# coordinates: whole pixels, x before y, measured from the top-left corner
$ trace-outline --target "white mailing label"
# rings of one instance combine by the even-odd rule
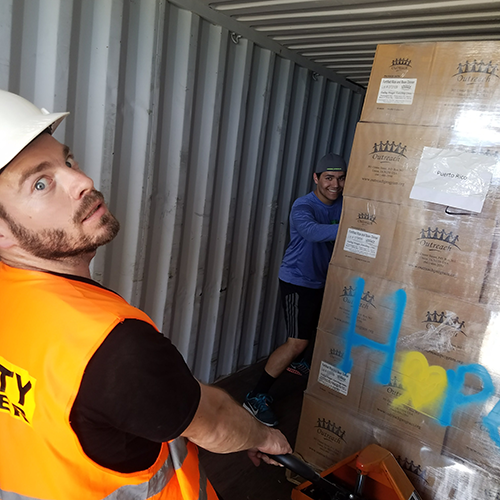
[[[349,252],[368,257],[374,258],[376,257],[380,240],[380,235],[351,228],[348,228],[347,234],[344,246],[344,250]]]
[[[318,382],[330,388],[331,389],[347,396],[350,382],[351,374],[346,374],[334,366],[323,361],[322,361],[318,378]]]
[[[384,104],[393,104],[412,105],[417,82],[417,79],[401,78],[382,78],[377,99],[377,103]]]

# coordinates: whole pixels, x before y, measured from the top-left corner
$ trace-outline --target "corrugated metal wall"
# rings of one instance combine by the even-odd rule
[[[289,208],[294,199],[311,189],[312,164],[328,150],[348,157],[363,95],[303,68],[180,7],[161,0],[1,0],[0,5],[0,88],[16,92],[52,111],[72,111],[55,136],[72,147],[84,170],[92,177],[123,226],[115,241],[97,254],[92,267],[93,277],[145,310],[182,353],[197,377],[207,383],[266,356],[283,338],[278,297],[277,273],[287,240]]]

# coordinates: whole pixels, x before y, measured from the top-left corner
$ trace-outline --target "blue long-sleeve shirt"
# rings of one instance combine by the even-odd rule
[[[327,205],[320,201],[313,191],[306,195],[297,199],[294,203],[290,215],[290,241],[282,261],[279,272],[279,278],[283,281],[297,285],[315,289],[324,287],[329,263],[338,229],[342,207],[342,195],[331,205]]]

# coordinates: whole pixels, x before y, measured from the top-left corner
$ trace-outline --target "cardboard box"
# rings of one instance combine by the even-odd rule
[[[332,264],[359,272],[371,273],[381,276],[385,276],[389,263],[394,234],[398,218],[399,205],[344,196],[343,208],[340,226],[331,262]]]
[[[437,418],[440,407],[439,401],[433,400],[424,408],[425,413],[417,410],[411,406],[398,401],[404,394],[405,390],[403,386],[404,375],[398,371],[398,362],[391,372],[389,383],[384,385],[377,381],[378,374],[381,367],[381,360],[373,355],[368,362],[360,404],[360,412],[365,415],[365,419],[372,421],[375,427],[388,430],[396,427],[408,436],[434,446],[441,446],[447,429],[438,422]]]
[[[360,121],[367,122],[411,124],[419,124],[424,110],[425,99],[428,89],[431,66],[435,50],[435,43],[424,43],[420,44],[404,44],[378,45],[376,52]]]
[[[500,43],[495,41],[483,42],[453,42],[410,44],[378,45],[360,121],[373,122],[439,126],[444,127],[467,128],[479,137],[481,127],[489,128],[495,126],[500,116],[500,80],[499,76],[500,54]]]
[[[354,411],[358,409],[361,396],[368,353],[359,350],[353,355],[355,359],[351,373],[345,374],[339,367],[345,355],[345,342],[343,336],[330,334],[318,329],[315,342],[315,347],[308,381],[307,392],[330,404],[336,404],[340,403]]]
[[[496,221],[496,223],[493,234],[493,242],[488,260],[482,289],[480,297],[480,302],[498,310],[500,309],[500,221]]]
[[[433,500],[433,491],[436,487],[445,467],[449,465],[451,461],[441,455],[441,445],[432,446],[417,439],[411,438],[407,435],[400,433],[395,429],[388,430],[384,430],[374,427],[373,431],[374,441],[378,444],[392,453],[420,495],[423,500]]]
[[[495,224],[493,220],[481,219],[471,216],[460,216],[448,215],[445,210],[441,212],[426,210],[421,210],[417,213],[410,207],[401,206],[399,214],[399,218],[393,241],[390,263],[387,274],[388,280],[401,281],[416,287],[465,299],[474,302],[478,302],[485,274],[486,265],[490,252]]]
[[[376,276],[343,268],[330,264],[327,279],[318,328],[332,335],[345,335],[351,319],[356,291],[359,286],[363,287],[360,298],[358,313],[355,319],[355,328],[356,332],[370,339],[377,341],[387,341],[388,332],[392,326],[395,309],[393,297],[397,290],[405,287],[400,283],[388,281]]]
[[[353,144],[344,191],[344,196],[368,199],[399,204],[408,202],[424,146],[437,146],[441,129],[418,126],[405,126],[389,124],[358,123]]]
[[[482,408],[469,408],[465,411],[462,411],[454,421],[452,426],[448,428],[446,435],[444,453],[453,457],[460,457],[460,459],[467,461],[485,468],[486,470],[495,472],[495,474],[500,475],[500,449],[490,437],[487,429],[483,424],[482,420],[500,400],[498,395],[489,400]]]
[[[357,414],[348,410],[339,404],[331,405],[306,392],[304,398],[296,442],[295,451],[307,462],[314,465],[318,470],[324,470],[328,468],[354,453],[363,447],[364,424]]]
[[[479,305],[456,299],[446,295],[433,293],[417,288],[406,287],[407,301],[397,347],[398,352],[407,351],[417,351],[425,353],[430,364],[439,365],[447,369],[454,369],[460,365],[484,362],[485,339],[495,335],[494,316],[489,308]]]
[[[357,126],[344,191],[344,196],[401,204],[410,205],[418,209],[442,210],[448,204],[415,200],[409,197],[415,182],[424,149],[433,148],[449,151],[454,155],[453,164],[457,162],[456,154],[467,155],[481,155],[488,166],[495,161],[500,166],[500,131],[495,143],[495,134],[483,134],[481,140],[476,139],[471,143],[470,133],[452,129],[421,126],[409,126],[360,122]],[[494,219],[500,208],[500,168],[493,169],[493,176],[480,216]],[[470,177],[476,179],[476,172],[471,166]],[[461,214],[470,212],[460,208]],[[468,181],[466,188],[471,186]]]

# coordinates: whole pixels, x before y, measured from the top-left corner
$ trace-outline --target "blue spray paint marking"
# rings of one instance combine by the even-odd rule
[[[362,297],[364,290],[365,281],[359,276],[355,282],[355,292],[353,300],[353,305],[348,325],[346,343],[346,350],[344,358],[338,368],[345,373],[350,373],[353,365],[353,361],[351,356],[352,348],[363,345],[373,350],[383,352],[386,356],[386,361],[383,363],[375,380],[380,384],[384,385],[389,383],[396,351],[396,345],[399,334],[406,305],[406,294],[404,290],[400,289],[396,291],[394,295],[395,305],[394,319],[387,344],[376,342],[361,335],[356,332],[356,322]]]
[[[346,334],[346,344],[345,355],[339,367],[344,373],[351,373],[353,362],[351,355],[353,347],[364,345],[367,348],[384,353],[387,361],[382,365],[376,378],[377,383],[384,385],[389,383],[396,351],[396,344],[400,331],[407,300],[405,291],[401,289],[397,290],[394,295],[394,319],[387,343],[379,343],[362,336],[356,332],[356,322],[364,289],[365,281],[359,276],[355,281],[355,292],[353,300],[353,305]],[[461,406],[483,403],[494,394],[494,386],[490,374],[481,364],[471,364],[464,366],[458,366],[456,370],[447,370],[448,387],[446,393],[446,398],[438,422],[445,427],[451,425],[453,413]],[[500,400],[490,413],[482,419],[492,440],[500,447]],[[476,375],[482,383],[483,388],[478,393],[467,395],[462,392],[462,387],[464,387],[466,374]]]
[[[446,397],[439,420],[440,424],[448,427],[452,422],[452,417],[456,409],[461,406],[485,402],[494,392],[494,387],[492,379],[488,372],[482,365],[476,364],[471,364],[463,366],[458,366],[456,370],[447,370],[448,386]],[[471,374],[476,376],[482,383],[482,390],[474,394],[466,395],[461,391],[464,386],[466,374]]]
[[[500,400],[488,415],[483,418],[483,425],[487,428],[490,438],[494,441],[496,445],[500,447],[500,435],[499,431],[500,425]]]

